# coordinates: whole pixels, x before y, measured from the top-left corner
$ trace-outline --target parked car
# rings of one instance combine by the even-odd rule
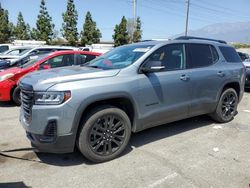
[[[17,67],[22,65],[26,63],[30,60],[32,59],[36,59],[39,55],[27,55],[29,56],[25,56],[15,61],[15,64],[11,64],[11,61],[5,59],[1,60],[0,58],[0,72],[4,71],[9,68],[13,67]],[[41,53],[40,55],[42,55]]]
[[[1,60],[1,56],[12,55],[13,56],[18,55],[24,52],[24,51],[28,52],[27,51],[33,48],[29,47],[16,47],[14,48],[9,50],[4,52],[5,53],[0,54],[0,58]]]
[[[2,55],[0,58],[2,60],[1,65],[1,67],[9,68],[17,65],[19,60],[21,59],[28,58],[26,57],[32,56],[49,53],[54,51],[67,50],[75,50],[78,48],[70,47],[50,46],[42,46],[40,47],[36,47],[26,51],[24,51],[18,55]]]
[[[34,71],[54,68],[61,67],[77,65],[80,65],[85,63],[95,58],[101,54],[98,53],[78,51],[72,51],[74,50],[70,51],[60,51],[54,52],[49,55],[46,54],[33,57],[27,62],[23,62],[26,64],[20,64],[19,67],[14,67],[6,70],[2,72],[0,72],[0,101],[8,101],[12,100],[18,105],[20,105],[20,88],[17,86],[20,79],[25,75],[29,73]]]
[[[246,62],[245,60],[243,63],[245,65],[246,69],[246,75],[245,88],[250,88],[250,62],[248,58]]]
[[[0,54],[1,54],[7,51],[13,47],[13,45],[11,44],[0,44]]]
[[[244,61],[249,58],[249,55],[246,53],[241,52],[237,52],[240,57],[242,61]]]
[[[81,67],[70,67],[62,69],[50,70],[32,73],[24,77],[20,82],[22,104],[20,114],[20,120],[33,146],[42,151],[57,153],[68,152],[73,152],[76,145],[85,157],[95,162],[107,161],[118,157],[125,149],[129,141],[131,132],[137,132],[155,126],[203,114],[209,114],[216,122],[230,122],[237,113],[237,105],[241,101],[244,91],[245,68],[234,48],[228,45],[223,41],[191,37],[182,37],[175,40],[167,41],[153,41],[130,44],[116,48]]]

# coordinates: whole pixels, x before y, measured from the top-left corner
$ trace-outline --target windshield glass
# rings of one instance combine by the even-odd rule
[[[26,68],[31,66],[35,63],[39,61],[48,55],[47,53],[46,55],[34,56],[30,56],[29,58],[25,59],[20,63],[19,64],[21,68]]]
[[[126,67],[132,64],[144,54],[148,51],[149,51],[152,46],[153,45],[145,45],[139,44],[141,45],[131,45],[118,47],[103,55],[98,58],[95,59],[84,65],[87,66],[104,69],[118,69]]]
[[[29,49],[27,49],[23,51],[19,54],[18,55],[20,56],[28,52],[29,51],[31,50]]]

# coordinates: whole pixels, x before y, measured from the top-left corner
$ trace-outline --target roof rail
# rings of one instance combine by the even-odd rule
[[[225,44],[227,44],[227,42],[226,41],[213,39],[199,37],[187,36],[181,36],[174,39],[177,40],[187,40],[194,39],[201,40],[205,40],[217,42]]]

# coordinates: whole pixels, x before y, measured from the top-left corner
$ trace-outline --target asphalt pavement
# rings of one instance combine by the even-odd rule
[[[215,123],[207,116],[201,116],[164,125],[149,129],[132,135],[129,146],[122,156],[114,160],[105,163],[97,164],[91,163],[84,158],[78,151],[70,154],[54,154],[40,153],[33,150],[18,119],[19,113],[19,108],[10,103],[0,103],[0,188],[4,186],[15,187],[88,187],[106,187],[110,188],[125,187],[131,188],[136,187],[150,188],[159,187],[229,187],[236,188],[241,187],[250,188],[250,91],[244,93],[243,99],[239,105],[238,110],[238,114],[233,121],[225,124],[219,124]]]

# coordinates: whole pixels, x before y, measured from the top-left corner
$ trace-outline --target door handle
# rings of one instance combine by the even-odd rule
[[[191,78],[189,76],[185,75],[181,75],[180,80],[185,81],[187,81]]]
[[[222,71],[218,71],[220,72],[217,72],[217,75],[221,77],[224,77],[225,75],[226,74]]]

